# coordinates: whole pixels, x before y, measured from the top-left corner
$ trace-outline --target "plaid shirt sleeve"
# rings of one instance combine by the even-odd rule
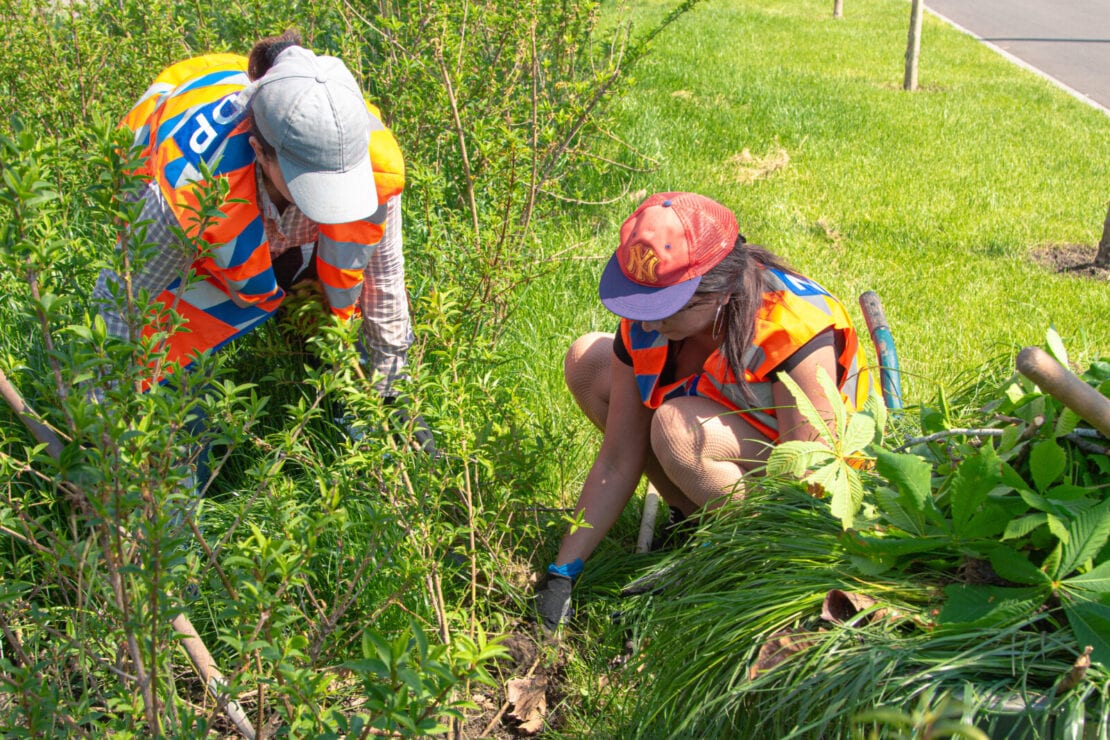
[[[404,367],[413,338],[405,280],[404,259],[402,251],[401,195],[387,200],[387,213],[383,237],[372,253],[365,269],[360,305],[363,318],[362,331],[362,350],[364,360],[377,376],[382,377],[374,386],[383,395],[388,397],[393,382],[404,375]]]
[[[138,302],[141,291],[145,290],[150,298],[156,297],[176,279],[184,277],[194,258],[187,245],[183,244],[175,230],[178,224],[173,212],[157,184],[151,181],[139,196],[144,201],[137,227],[129,227],[128,236],[132,241],[133,259],[137,257],[135,252],[144,251],[144,245],[153,245],[153,251],[132,277],[132,291],[136,302],[134,309],[141,314],[147,306]],[[134,322],[129,322],[125,314],[126,306],[123,280],[113,269],[105,268],[100,273],[93,291],[93,297],[110,333],[118,337],[128,337],[130,323],[141,326],[142,316],[136,316]]]

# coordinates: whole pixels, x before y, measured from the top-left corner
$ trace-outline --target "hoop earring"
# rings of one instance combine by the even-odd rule
[[[712,327],[712,339],[717,340],[723,327],[722,310],[724,303],[719,303],[715,315],[714,321]]]

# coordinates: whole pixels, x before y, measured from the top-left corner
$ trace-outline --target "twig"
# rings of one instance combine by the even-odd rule
[[[913,437],[908,439],[901,445],[893,449],[894,452],[900,452],[915,446],[955,436],[994,437],[1002,437],[1006,430],[989,428],[962,428],[945,430],[921,437]],[[1110,448],[1090,441],[1091,438],[1101,439],[1101,435],[1095,430],[1077,429],[1063,437],[1071,442],[1085,452],[1100,454],[1110,454]],[[1029,439],[1044,422],[1044,417],[1037,417],[1024,432],[1021,439]]]
[[[480,249],[481,238],[479,229],[480,225],[473,183],[473,178],[466,143],[465,131],[459,114],[456,95],[451,81],[450,74],[443,57],[441,44],[434,44],[435,58],[439,66],[450,106],[456,134],[458,140],[467,196],[471,213],[475,240]]]
[[[1110,456],[1110,447],[1099,445],[1084,438],[1084,436],[1078,435],[1073,432],[1063,437],[1068,440],[1081,450],[1088,453],[1105,455]]]
[[[49,427],[40,421],[40,417],[27,405],[23,397],[9,380],[4,372],[0,369],[0,394],[39,443],[45,444],[49,455],[56,459],[61,455],[64,447],[58,435]]]
[[[539,191],[552,198],[561,201],[578,205],[584,205],[599,206],[612,204],[626,199],[630,190],[631,181],[629,181],[620,194],[612,198],[600,201],[590,201],[563,196],[539,187]]]
[[[979,429],[967,428],[955,429],[945,430],[921,437],[910,438],[901,445],[893,450],[895,452],[900,452],[914,446],[927,443],[954,436],[996,437],[1000,437],[1004,434],[1004,430],[984,428]]]
[[[1056,689],[1055,694],[1058,696],[1070,690],[1081,683],[1086,678],[1091,662],[1090,656],[1093,650],[1093,646],[1087,645],[1074,662],[1072,666],[1062,679]]]

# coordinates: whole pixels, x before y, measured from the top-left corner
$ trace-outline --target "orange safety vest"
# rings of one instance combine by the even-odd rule
[[[754,404],[745,399],[723,354],[717,349],[705,361],[701,372],[664,385],[659,381],[667,359],[668,341],[661,333],[645,331],[640,321],[621,319],[620,332],[632,359],[633,369],[643,403],[654,410],[668,399],[681,396],[700,396],[712,399],[741,416],[772,441],[778,440],[778,425],[772,391],[773,373],[781,364],[813,338],[830,327],[839,335],[837,344],[844,346],[838,358],[838,387],[846,407],[855,410],[862,408],[871,390],[872,383],[863,350],[844,306],[817,283],[796,274],[765,267],[770,283],[763,297],[763,304],[757,313],[753,344],[744,352],[745,379],[756,400]]]
[[[179,279],[165,288],[156,300],[178,312],[187,322],[186,331],[175,332],[169,339],[168,361],[188,365],[194,352],[214,350],[257,326],[274,314],[285,295],[276,282],[260,210],[253,151],[249,144],[250,121],[238,95],[248,83],[246,57],[214,53],[173,64],[159,75],[121,123],[134,134],[134,145],[141,149],[142,162],[137,173],[157,183],[185,233],[195,238],[199,232],[192,210],[198,202],[197,191],[202,181],[201,162],[229,184],[228,200],[220,207],[225,216],[198,234],[211,248],[194,260],[193,269],[201,279],[183,285]],[[370,152],[380,209],[366,220],[336,225],[319,224],[316,267],[331,313],[345,319],[357,314],[364,270],[373,248],[383,236],[386,200],[403,191],[405,164],[396,140],[381,121],[379,110],[367,102],[371,127]]]

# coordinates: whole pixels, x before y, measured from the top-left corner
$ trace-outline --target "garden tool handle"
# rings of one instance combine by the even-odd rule
[[[899,363],[893,337],[879,296],[873,291],[867,291],[859,296],[859,303],[877,354],[880,386],[886,407],[890,409],[902,409],[903,405]]]
[[[1060,401],[1083,419],[1089,423],[1105,437],[1110,438],[1110,400],[1066,368],[1041,348],[1030,346],[1021,350],[1017,357],[1016,366],[1020,373],[1031,380],[1044,391]]]

